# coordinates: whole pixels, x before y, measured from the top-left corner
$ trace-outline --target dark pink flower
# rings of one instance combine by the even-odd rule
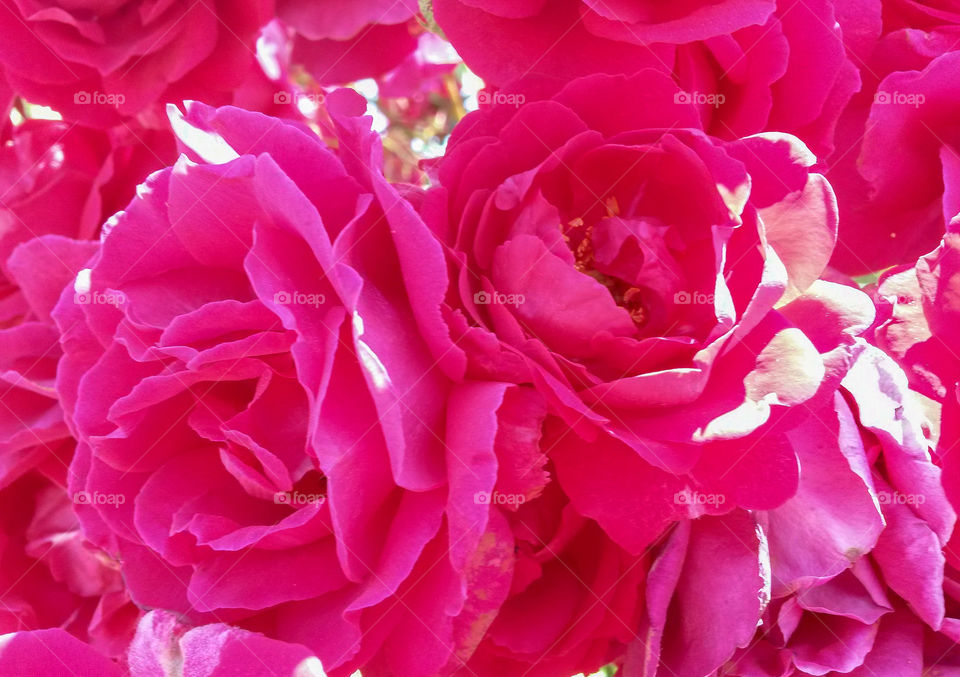
[[[944,235],[939,247],[921,258],[913,265],[903,265],[886,272],[879,280],[875,293],[882,320],[874,333],[877,345],[897,360],[910,376],[911,387],[940,403],[949,402],[960,379],[960,282],[960,228],[954,225]]]
[[[50,313],[63,286],[71,280],[96,250],[96,242],[80,242],[57,236],[45,236],[21,245],[7,261],[4,269],[14,285],[12,291],[0,301],[3,323],[0,327],[0,435],[0,489],[52,456],[62,464],[69,462],[72,451],[72,440],[63,416],[55,386],[56,369],[60,355],[59,333],[51,318]]]
[[[156,101],[203,100],[226,103],[230,92],[243,82],[255,57],[254,43],[258,30],[272,18],[273,0],[165,0],[158,2],[124,0],[102,3],[48,2],[40,6],[28,0],[3,0],[0,27],[5,37],[0,46],[0,58],[13,89],[34,103],[50,105],[66,117],[101,126],[116,124],[120,116],[134,116]]]
[[[59,334],[49,316],[62,288],[72,279],[96,250],[96,242],[71,240],[95,238],[104,219],[132,197],[136,183],[162,162],[161,157],[174,155],[171,134],[149,131],[131,124],[106,132],[61,122],[29,120],[13,129],[11,139],[0,151],[0,191],[3,195],[0,211],[0,409],[0,488],[52,455],[68,463],[73,445],[62,417],[54,382],[60,350]]]
[[[119,665],[86,644],[58,628],[35,631],[23,631],[0,638],[0,669],[5,673],[13,675],[49,674],[67,677],[72,674],[81,675],[95,675],[99,677],[123,677],[125,673]]]
[[[87,536],[120,560],[131,597],[141,606],[169,610],[194,623],[228,622],[310,648],[332,675],[349,674],[358,667],[412,677],[453,670],[470,657],[510,586],[513,547],[497,510],[477,496],[494,490],[499,470],[515,492],[537,492],[536,476],[524,477],[523,457],[511,458],[532,445],[524,413],[543,398],[508,383],[464,381],[466,358],[452,340],[442,311],[449,284],[441,247],[413,209],[379,174],[380,143],[363,117],[363,99],[339,91],[328,97],[339,148],[334,153],[305,126],[235,109],[193,105],[172,120],[187,155],[174,167],[152,175],[126,210],[113,220],[98,255],[62,296],[56,311],[65,354],[58,371],[58,388],[78,441],[70,490],[90,498],[76,508]]]
[[[772,591],[763,571],[774,538],[760,516],[783,510],[789,517],[835,501],[863,517],[865,551],[883,526],[870,495],[844,458],[839,428],[819,430],[816,411],[832,404],[838,386],[863,344],[855,338],[874,321],[871,299],[855,288],[817,280],[833,250],[837,209],[828,183],[810,169],[814,158],[796,138],[773,133],[725,143],[700,132],[695,107],[675,98],[678,88],[666,77],[646,70],[632,77],[593,76],[574,81],[557,93],[536,97],[533,86],[499,91],[501,103],[468,116],[459,126],[436,173],[441,185],[426,196],[421,213],[446,244],[461,308],[451,310],[449,322],[467,352],[469,376],[531,384],[547,404],[544,424],[528,417],[529,427],[544,429],[539,448],[569,501],[567,511],[596,521],[629,564],[638,567],[668,533],[677,541],[678,557],[659,574],[670,580],[660,592],[648,591],[651,632],[662,634],[672,594],[681,601],[661,661],[682,677],[708,674],[750,641]],[[478,650],[476,661],[490,652],[506,665],[531,667],[546,653],[569,671],[591,671],[624,651],[631,638],[612,625],[563,625],[551,615],[549,621],[527,617],[512,630],[573,635],[561,648],[498,637]],[[800,548],[824,559],[837,555],[836,523],[792,546],[787,535],[778,535],[782,549]],[[534,568],[529,575],[547,595],[552,584]],[[577,547],[574,554],[602,567],[619,560],[593,559]],[[535,609],[539,604],[518,594],[515,605]],[[538,499],[517,513],[537,515]],[[722,603],[710,598],[723,589]]]
[[[901,371],[882,351],[862,344],[839,392],[788,434],[798,448],[801,472],[797,494],[775,509],[755,512],[756,537],[749,530],[751,519],[738,533],[730,522],[720,529],[711,516],[677,527],[658,554],[646,584],[648,616],[623,668],[625,676],[651,675],[658,662],[676,675],[703,675],[717,661],[706,657],[730,624],[739,627],[743,642],[718,674],[742,677],[775,677],[834,674],[871,675],[920,674],[925,666],[933,672],[943,654],[924,657],[924,634],[934,637],[955,634],[946,608],[943,551],[956,517],[942,486],[940,469],[933,463],[924,433],[923,414]],[[755,583],[758,557],[749,550],[758,536],[762,580],[760,624],[754,628],[756,600],[748,584]],[[714,529],[711,541],[702,535]]]
[[[932,436],[937,439],[937,457],[944,470],[944,486],[955,509],[960,510],[960,466],[956,452],[960,442],[960,352],[957,347],[960,312],[960,231],[953,222],[944,235],[939,247],[918,260],[914,266],[905,265],[892,269],[880,277],[875,293],[880,319],[874,333],[874,342],[893,357],[907,373],[911,387],[924,396],[931,420]],[[955,570],[960,570],[960,536],[955,535],[945,550],[948,564],[954,569],[954,581],[959,577]],[[960,597],[951,587],[953,597]]]
[[[305,95],[294,84],[291,75],[289,58],[292,47],[288,32],[278,20],[274,19],[261,29],[256,45],[257,60],[252,63],[245,81],[232,90],[230,104],[248,110],[253,110],[277,117],[285,117],[303,120],[305,116],[300,104],[301,97]]]
[[[87,674],[97,677],[169,677],[174,674],[183,677],[258,677],[262,675],[319,677],[325,674],[318,659],[304,646],[277,641],[256,633],[219,623],[190,627],[173,614],[161,611],[151,611],[143,616],[136,628],[136,634],[120,659],[113,662],[94,646],[82,642],[59,629],[20,632],[0,638],[0,670],[9,675],[71,675]]]
[[[445,79],[451,77],[460,60],[448,44],[432,33],[424,32],[419,36],[417,49],[412,53],[398,66],[378,79],[378,93],[381,98],[394,99],[408,99],[412,104],[421,103],[431,95],[444,95]],[[410,115],[408,119],[411,124],[421,115]]]
[[[422,32],[418,39],[418,47],[398,66],[377,79],[376,106],[389,123],[385,131],[384,147],[389,151],[385,156],[384,174],[392,181],[421,186],[426,180],[426,174],[418,164],[422,154],[435,155],[442,149],[442,142],[448,137],[456,123],[465,114],[455,70],[460,60],[449,44],[430,32]]]
[[[62,487],[66,468],[63,461],[46,463],[45,472],[58,478],[55,483],[36,473],[30,473],[0,491],[3,537],[0,543],[0,633],[60,628],[89,643],[106,656],[117,657],[125,654],[140,612],[131,602],[122,582],[118,565],[84,539],[72,509],[75,503]],[[0,648],[0,660],[5,653]]]
[[[277,0],[277,15],[296,32],[292,57],[294,62],[302,64],[321,85],[341,84],[364,78],[382,75],[398,65],[417,48],[417,35],[421,30],[414,17],[418,11],[418,0],[327,0],[321,3],[310,0]]]
[[[899,1],[850,3],[840,17],[846,43],[860,69],[864,87],[845,110],[837,128],[835,153],[827,159],[829,178],[837,191],[842,223],[834,264],[850,274],[864,274],[913,260],[932,249],[951,220],[960,212],[957,161],[960,139],[952,122],[960,108],[960,90],[953,76],[960,63],[957,49],[960,38],[960,16],[950,3]]]
[[[151,611],[142,618],[127,657],[131,677],[167,677],[172,674],[188,677],[220,677],[268,675],[287,676],[319,676],[324,674],[317,659],[302,645],[288,644],[224,624],[213,624],[194,627],[184,626],[175,615],[160,611]]]
[[[708,132],[729,140],[764,130],[797,134],[819,155],[831,151],[833,125],[850,96],[859,88],[857,69],[846,54],[836,19],[837,9],[833,0],[798,3],[769,0],[730,1],[688,0],[681,2],[572,0],[505,2],[501,0],[434,0],[435,19],[468,65],[490,85],[505,86],[517,78],[536,76],[563,81],[593,73],[630,74],[651,67],[674,77],[683,91],[677,94],[696,104]]]
[[[176,159],[175,140],[169,132],[146,129],[134,123],[127,123],[106,131],[60,121],[27,120],[12,129],[10,141],[0,151],[0,265],[18,244],[40,235],[57,234],[73,238],[88,239],[96,237],[101,224],[130,200],[137,185],[151,172]]]

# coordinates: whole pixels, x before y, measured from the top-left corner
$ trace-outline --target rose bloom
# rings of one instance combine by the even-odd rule
[[[576,80],[556,93],[531,85],[501,92],[503,102],[472,114],[461,122],[435,172],[440,185],[427,195],[420,212],[445,244],[458,298],[447,319],[469,359],[468,376],[532,385],[545,401],[547,412],[538,443],[574,514],[594,520],[637,568],[670,532],[689,548],[682,580],[674,580],[684,621],[661,660],[681,677],[707,675],[750,641],[772,591],[764,571],[776,538],[760,512],[782,509],[788,522],[829,496],[829,477],[846,469],[841,484],[861,510],[873,510],[873,501],[841,452],[839,423],[825,427],[817,412],[833,403],[835,393],[863,342],[856,339],[874,320],[873,303],[858,289],[818,280],[833,250],[837,209],[828,183],[810,169],[816,160],[796,138],[774,133],[724,143],[699,131],[696,107],[675,97],[679,88],[663,75],[646,70],[631,77],[593,76]],[[552,638],[537,644],[492,635],[502,621],[499,616],[475,657],[494,655],[514,672],[541,665],[542,654],[553,655]],[[630,645],[636,630],[627,614],[627,631],[604,624],[577,637],[595,650],[566,654],[568,671],[595,670],[620,642]],[[509,627],[549,637],[554,628],[569,652],[560,619],[534,612],[539,606],[527,600],[528,615]],[[795,547],[825,558],[836,554],[833,524],[809,543],[776,545],[803,559]],[[666,614],[672,588],[664,588],[645,604]],[[828,479],[805,489],[802,478],[815,472]],[[867,523],[878,529],[882,524],[875,510]],[[676,561],[662,575],[677,576]],[[713,599],[718,589],[726,591],[721,604]]]
[[[3,612],[0,619],[0,633],[58,628],[88,642],[107,656],[122,656],[133,633],[138,613],[125,591],[117,565],[83,539],[65,487],[74,444],[55,389],[56,370],[61,353],[58,330],[50,314],[61,293],[98,249],[97,241],[66,238],[95,236],[104,217],[118,201],[131,198],[138,172],[144,177],[157,161],[167,137],[132,127],[106,132],[60,122],[29,120],[11,129],[12,139],[3,147],[2,180],[4,203],[0,215],[0,398],[0,502],[4,519],[0,544],[0,586]],[[11,667],[10,674],[29,674]]]
[[[863,85],[844,112],[837,127],[835,154],[827,159],[827,175],[837,192],[841,213],[840,241],[833,264],[849,274],[864,274],[913,260],[934,248],[948,223],[960,209],[957,200],[957,153],[960,143],[953,121],[960,109],[960,90],[953,76],[960,63],[957,48],[960,37],[960,15],[949,3],[893,1],[861,3],[840,19],[847,46],[860,66]]]
[[[103,131],[57,121],[29,120],[11,129],[11,139],[0,151],[0,191],[3,195],[0,222],[0,369],[3,373],[0,406],[0,488],[54,453],[61,463],[69,462],[72,446],[53,383],[60,353],[59,333],[49,315],[62,289],[76,275],[97,248],[94,242],[81,242],[70,238],[94,239],[103,220],[133,196],[135,185],[166,158],[174,157],[174,144],[170,133],[152,132],[134,125]]]
[[[954,507],[960,509],[960,469],[956,453],[960,440],[960,357],[957,350],[957,322],[960,317],[960,231],[955,223],[951,223],[937,248],[918,259],[914,265],[905,264],[887,271],[879,280],[875,294],[880,316],[874,335],[874,342],[899,362],[910,378],[911,387],[925,397],[934,435],[937,439],[937,457],[944,470],[944,485]],[[945,551],[953,584],[946,589],[955,601],[959,596],[955,584],[960,578],[960,539],[955,534]],[[960,666],[960,656],[952,655],[956,664]],[[954,617],[960,617],[960,610],[954,610]]]
[[[832,129],[845,103],[860,86],[856,67],[846,54],[837,20],[844,8],[831,0],[798,3],[770,0],[696,0],[668,3],[649,0],[602,2],[595,0],[520,0],[433,0],[434,18],[470,68],[490,85],[501,87],[528,75],[564,81],[593,73],[629,74],[652,67],[674,78],[684,91],[678,94],[696,104],[706,130],[720,138],[733,139],[764,130],[796,133],[820,156],[832,148]]]
[[[118,566],[84,539],[65,488],[75,443],[63,415],[55,383],[60,352],[60,333],[50,315],[61,293],[99,248],[95,240],[75,240],[64,235],[95,237],[102,217],[117,200],[129,200],[134,188],[132,176],[157,162],[155,151],[132,139],[133,128],[108,133],[58,122],[30,120],[12,129],[12,139],[3,149],[4,206],[0,213],[0,475],[0,513],[4,515],[0,541],[0,633],[59,628],[92,645],[107,656],[122,656],[132,635],[138,613],[125,592]],[[30,673],[9,668],[11,675]]]
[[[11,129],[9,142],[0,149],[0,192],[4,196],[0,213],[0,261],[5,260],[17,245],[36,236],[53,234],[82,239],[95,238],[103,221],[126,204],[134,196],[135,187],[151,172],[176,160],[176,143],[169,131],[151,130],[131,122],[104,131],[61,121],[29,119]]]
[[[97,651],[111,657],[123,657],[133,634],[140,611],[131,603],[124,588],[118,566],[84,539],[72,509],[74,504],[64,487],[67,468],[61,463],[47,463],[43,473],[31,472],[0,490],[0,505],[3,517],[0,552],[0,634],[58,628],[95,647]],[[0,666],[5,656],[5,648],[0,654]],[[30,674],[12,671],[8,674]]]
[[[224,622],[310,648],[331,675],[347,675],[361,667],[375,673],[417,676],[451,672],[469,659],[509,589],[514,548],[499,512],[477,494],[494,490],[498,475],[524,477],[511,455],[533,444],[525,425],[526,400],[513,383],[465,380],[466,357],[452,340],[441,311],[449,284],[441,247],[416,213],[379,174],[381,148],[358,95],[338,91],[327,98],[339,139],[336,154],[305,126],[235,109],[193,105],[172,120],[187,155],[171,168],[151,175],[125,211],[110,221],[97,256],[63,293],[55,312],[64,350],[56,383],[78,442],[69,489],[91,497],[76,508],[87,536],[119,560],[130,595],[141,607],[169,610],[193,625]]]
[[[904,264],[887,271],[879,278],[875,293],[881,319],[873,334],[875,343],[899,362],[909,376],[912,388],[937,404],[949,404],[954,398],[960,375],[960,357],[957,353],[958,337],[957,322],[960,317],[960,301],[957,291],[960,286],[960,227],[953,223],[944,234],[939,246],[913,263]],[[944,416],[943,422],[948,424],[948,417]]]
[[[212,624],[191,628],[182,624],[174,614],[153,610],[142,618],[129,650],[128,660],[131,677],[166,677],[172,673],[188,677],[227,677],[231,675],[301,675],[305,677],[323,674],[319,660],[304,646],[282,642],[224,624]]]
[[[272,18],[273,0],[221,0],[146,2],[139,0],[117,0],[106,3],[57,2],[41,8],[23,0],[4,0],[0,23],[5,38],[0,48],[0,59],[12,88],[32,102],[52,106],[66,118],[103,126],[116,124],[120,116],[134,116],[157,100],[201,99],[228,103],[231,91],[242,83],[255,57],[254,44],[258,29]]]
[[[935,674],[953,664],[944,651],[930,650],[957,635],[957,619],[945,596],[955,584],[945,577],[944,548],[956,518],[942,485],[940,469],[934,464],[920,400],[908,389],[906,376],[887,354],[867,346],[857,357],[832,405],[816,412],[820,422],[837,426],[843,453],[822,454],[820,463],[804,466],[797,496],[761,517],[769,530],[773,598],[751,643],[732,658],[721,674],[745,677],[783,677],[787,675],[851,674],[856,675]],[[823,438],[824,426],[816,422],[797,433]]]
[[[327,0],[320,2],[309,0],[277,0],[277,16],[295,32],[292,61],[303,65],[320,85],[341,84],[386,73],[404,61],[417,48],[417,34],[422,31],[415,18],[418,12],[418,0]]]
[[[266,674],[305,677],[324,674],[317,658],[304,646],[277,641],[256,633],[217,623],[191,628],[185,625],[173,614],[161,611],[150,611],[140,620],[126,656],[113,662],[95,647],[82,642],[59,629],[20,632],[4,638],[3,649],[0,653],[0,668],[7,674],[50,674],[51,666],[62,664],[67,667],[64,675],[85,673],[103,677],[168,677],[173,674],[189,677],[255,677]]]
[[[63,286],[69,283],[96,250],[96,243],[75,241],[59,236],[47,236],[29,241],[17,248],[7,261],[3,269],[13,284],[10,292],[0,303],[4,324],[0,326],[0,465],[0,488],[6,486],[28,471],[44,463],[63,466],[70,461],[73,445],[55,387],[56,371],[60,355],[59,334],[50,314]]]

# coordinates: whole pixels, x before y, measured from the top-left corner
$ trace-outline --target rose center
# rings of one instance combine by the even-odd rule
[[[642,328],[650,318],[643,301],[644,291],[616,276],[605,273],[597,269],[596,253],[593,240],[594,226],[585,224],[581,218],[570,222],[563,234],[564,239],[574,255],[575,269],[595,279],[606,287],[618,306],[626,309],[635,325]]]

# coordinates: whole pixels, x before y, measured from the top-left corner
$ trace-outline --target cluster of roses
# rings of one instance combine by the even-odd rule
[[[960,490],[960,154],[960,3],[948,0],[456,0],[181,0],[0,0],[0,135],[0,602],[0,674],[108,677],[301,677],[568,676],[612,665],[625,677],[960,676],[960,542],[952,538]],[[450,67],[424,58],[432,32],[442,33],[486,84],[479,109],[458,122],[442,158],[421,163],[429,187],[387,181],[382,143],[358,94],[329,86],[371,76],[401,99],[447,89]],[[57,111],[59,120],[30,115],[37,104]]]

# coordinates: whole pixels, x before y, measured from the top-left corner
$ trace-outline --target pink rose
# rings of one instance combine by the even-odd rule
[[[658,555],[646,583],[648,615],[623,669],[626,677],[651,674],[658,661],[673,675],[703,675],[721,653],[709,654],[730,625],[741,628],[741,648],[727,662],[720,674],[742,677],[776,677],[825,674],[894,675],[905,665],[918,675],[924,665],[932,670],[944,654],[924,655],[924,636],[951,635],[951,623],[945,601],[944,548],[956,518],[941,484],[941,472],[931,460],[920,408],[899,368],[879,350],[861,345],[840,392],[789,433],[799,452],[801,475],[796,495],[775,509],[755,512],[756,534],[750,532],[751,519],[738,530],[728,516],[725,530],[711,516],[677,527]],[[757,562],[762,573],[760,624],[756,624]]]
[[[52,232],[94,236],[102,211],[115,197],[123,182],[113,175],[114,168],[136,167],[125,147],[112,148],[107,134],[54,122],[28,121],[13,130],[14,138],[3,149],[7,160],[3,179],[6,201],[0,216],[0,448],[0,510],[5,516],[0,543],[0,588],[4,589],[0,633],[60,626],[115,656],[124,652],[136,613],[125,592],[118,572],[84,540],[63,486],[75,446],[54,385],[60,352],[59,333],[50,314],[61,292],[99,247],[95,241],[72,240],[59,234],[33,235]]]
[[[0,584],[3,590],[3,603],[0,607],[0,634],[55,627],[64,629],[108,656],[117,657],[125,654],[139,615],[125,591],[118,566],[84,539],[72,509],[79,497],[68,496],[62,485],[66,469],[62,461],[46,463],[45,472],[59,476],[55,483],[36,473],[30,473],[0,491],[3,538],[0,542]]]
[[[875,293],[881,320],[875,329],[874,342],[898,361],[908,375],[912,388],[925,397],[934,435],[938,439],[937,454],[944,471],[944,485],[955,509],[960,509],[960,465],[955,452],[960,440],[960,357],[957,350],[957,329],[960,312],[960,231],[954,222],[944,235],[939,247],[918,260],[914,266],[904,265],[886,272],[880,279]],[[960,535],[955,534],[945,551],[949,565],[960,571]]]
[[[95,675],[99,677],[122,677],[126,674],[119,665],[86,644],[59,628],[34,631],[23,631],[0,638],[0,670],[9,675],[48,675],[52,677],[73,677],[77,675]]]
[[[128,657],[130,677],[167,677],[172,674],[188,677],[258,677],[262,675],[293,676],[323,675],[319,661],[302,645],[288,644],[245,630],[218,623],[191,628],[182,624],[175,615],[160,611],[151,611],[142,618],[130,648]]]
[[[0,326],[0,392],[0,489],[52,456],[62,465],[69,462],[72,451],[72,440],[63,416],[55,386],[56,369],[60,355],[59,333],[51,318],[50,313],[63,286],[71,280],[96,250],[96,242],[80,242],[57,236],[45,236],[21,245],[7,261],[4,269],[13,287],[0,303],[2,322]]]
[[[340,84],[383,74],[400,64],[417,47],[417,34],[421,29],[414,18],[418,11],[418,0],[327,0],[320,2],[309,0],[277,0],[277,15],[296,32],[292,60],[303,65],[321,85]]]
[[[136,183],[161,163],[161,156],[174,157],[173,141],[169,133],[152,132],[131,124],[107,132],[59,122],[30,119],[12,130],[12,138],[0,151],[0,191],[4,195],[0,218],[0,359],[2,405],[0,409],[0,488],[53,454],[63,462],[69,462],[72,445],[53,384],[60,354],[59,333],[49,315],[62,289],[96,250],[96,243],[68,239],[96,237],[101,222],[132,197]]]
[[[953,76],[960,62],[956,47],[960,38],[960,15],[936,2],[897,2],[881,2],[851,3],[840,18],[847,44],[861,68],[863,87],[844,112],[837,127],[835,154],[827,159],[828,177],[837,191],[842,223],[834,264],[849,274],[869,273],[917,258],[934,247],[948,224],[960,210],[956,196],[958,189],[956,153],[960,140],[951,121],[960,109],[960,91]]]
[[[529,444],[523,418],[525,397],[510,383],[464,381],[465,356],[452,340],[442,310],[449,283],[441,247],[412,208],[379,174],[380,143],[363,117],[363,99],[338,91],[328,97],[340,151],[334,153],[305,126],[235,109],[193,105],[172,120],[188,157],[150,178],[124,212],[114,220],[97,257],[62,296],[55,312],[65,347],[56,382],[78,441],[70,489],[91,497],[76,509],[88,537],[120,560],[131,597],[141,606],[169,610],[194,623],[229,622],[310,648],[333,675],[347,675],[357,668],[416,677],[451,671],[468,659],[509,588],[513,549],[498,511],[477,496],[494,490],[499,456],[508,468],[513,450]],[[75,303],[77,293],[97,302]]]
[[[292,45],[288,32],[279,20],[274,19],[261,29],[256,48],[257,61],[251,65],[246,80],[231,92],[230,105],[274,116],[306,121],[319,107],[324,95],[320,88],[313,86],[307,91],[297,86],[291,73],[290,52]]]
[[[667,77],[648,71],[629,77],[585,77],[544,98],[530,88],[500,91],[500,103],[464,118],[435,172],[440,183],[425,199],[420,213],[446,243],[462,310],[450,311],[455,340],[468,351],[468,375],[532,385],[544,399],[547,415],[542,425],[528,414],[527,425],[544,431],[539,446],[575,514],[597,521],[619,556],[638,562],[678,521],[692,550],[685,594],[702,626],[689,625],[690,636],[674,644],[664,661],[684,677],[705,675],[750,641],[763,610],[761,552],[756,511],[775,511],[796,498],[808,463],[826,476],[844,464],[837,430],[827,439],[793,431],[817,424],[815,411],[830,404],[861,343],[855,338],[874,321],[871,300],[857,289],[817,280],[832,253],[836,224],[835,201],[824,177],[810,171],[814,159],[796,138],[770,134],[724,143],[699,131],[695,107],[675,100],[677,88]],[[598,653],[565,654],[567,671],[590,671],[603,663],[598,655],[621,655],[631,637],[578,627],[575,637],[594,639]],[[490,649],[513,666],[538,662],[538,652],[502,633]],[[509,627],[547,637],[562,621],[531,616]],[[872,499],[848,467],[845,487],[864,510],[872,510]],[[729,603],[710,605],[720,577]],[[550,583],[533,568],[528,575],[548,592]],[[539,609],[537,604],[518,595],[517,608]],[[718,573],[715,551],[730,559]],[[538,514],[537,500],[517,513]],[[824,543],[805,544],[816,552]]]
[[[128,123],[109,130],[100,130],[59,121],[27,120],[12,129],[10,142],[0,148],[0,192],[4,196],[0,216],[0,265],[18,244],[41,235],[56,234],[83,239],[94,238],[104,220],[123,207],[133,196],[136,185],[151,172],[176,159],[175,141],[170,133],[146,129],[136,124]]]
[[[219,623],[191,627],[183,624],[175,615],[161,611],[152,611],[142,616],[125,656],[113,662],[95,647],[84,643],[59,629],[20,632],[0,638],[0,670],[9,675],[52,675],[56,677],[74,677],[80,673],[98,677],[169,677],[174,674],[184,677],[259,677],[273,675],[286,677],[324,675],[319,660],[304,646],[277,641],[256,633]]]
[[[875,294],[882,320],[875,332],[875,343],[898,361],[910,377],[912,388],[942,404],[951,399],[960,380],[960,357],[956,348],[960,343],[960,300],[957,290],[960,285],[960,228],[954,225],[944,234],[940,247],[918,260],[915,265],[904,265],[886,272],[879,280]]]
[[[841,32],[836,26],[836,8],[833,0],[799,3],[775,0],[662,2],[650,0],[606,2],[595,0],[525,0],[518,2],[499,0],[433,0],[436,21],[470,67],[490,85],[505,86],[516,79],[533,75],[563,81],[594,73],[629,74],[652,67],[674,78],[683,90],[678,95],[697,105],[705,129],[716,136],[730,140],[761,131],[787,132],[799,135],[819,156],[832,150],[833,125],[850,96],[860,87],[857,69],[845,53]]]
[[[88,8],[72,2],[56,2],[41,8],[26,0],[4,0],[0,23],[5,38],[0,46],[0,58],[12,87],[30,101],[51,106],[70,119],[106,126],[117,123],[119,116],[134,116],[156,101],[173,101],[199,98],[213,102],[229,102],[229,93],[242,82],[254,60],[254,43],[258,30],[272,17],[273,0],[221,0],[146,2],[139,0],[120,0]]]
[[[411,126],[415,124],[418,118],[426,115],[417,106],[426,106],[430,96],[440,97],[445,96],[445,80],[454,77],[454,71],[460,62],[458,56],[447,43],[432,33],[426,32],[419,35],[417,49],[412,53],[398,66],[378,79],[378,97],[389,99],[407,99],[414,108],[414,113],[409,113],[403,121]]]

